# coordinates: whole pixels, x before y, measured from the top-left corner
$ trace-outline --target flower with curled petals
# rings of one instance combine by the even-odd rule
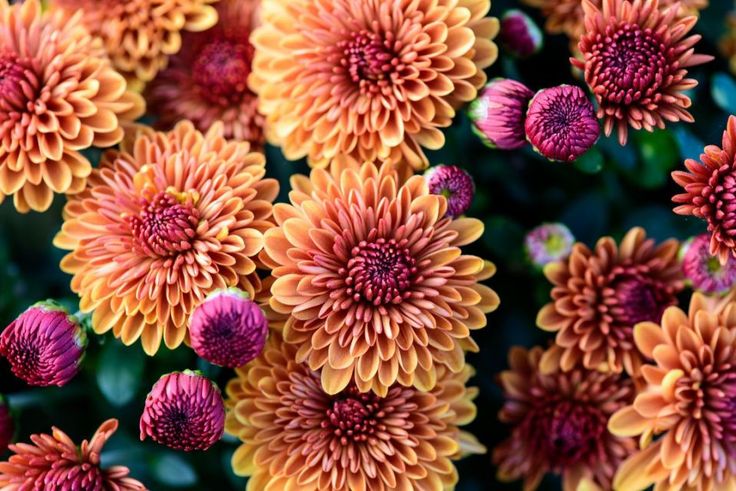
[[[350,154],[362,161],[379,159],[406,160],[415,170],[424,169],[429,164],[422,148],[437,149],[444,145],[445,139],[441,129],[449,126],[459,107],[472,100],[486,80],[483,70],[495,61],[498,49],[491,40],[499,30],[498,20],[487,16],[491,0],[416,0],[264,0],[261,6],[261,26],[255,30],[251,39],[256,48],[250,87],[259,95],[259,108],[266,117],[266,136],[270,143],[281,146],[286,158],[293,160],[307,156],[312,166],[323,167],[338,154]]]
[[[57,428],[53,428],[52,434],[38,434],[30,436],[32,444],[14,444],[9,447],[13,454],[8,460],[0,463],[0,488],[8,490],[51,491],[143,491],[147,489],[142,483],[128,476],[130,470],[123,466],[115,466],[105,469],[101,468],[100,457],[103,447],[118,428],[118,420],[110,419],[101,425],[90,441],[84,440],[79,447],[63,432]]]
[[[500,380],[506,400],[499,414],[499,420],[513,426],[510,437],[494,450],[493,459],[498,468],[498,478],[503,481],[524,480],[523,490],[532,491],[538,487],[545,473],[561,474],[564,490],[600,490],[611,489],[611,481],[618,465],[637,448],[632,438],[618,437],[609,432],[606,425],[611,414],[634,401],[635,392],[633,381],[619,374],[607,374],[579,367],[569,372],[541,373],[540,366],[543,350],[538,347],[528,350],[519,347],[510,349],[509,356],[510,369],[501,373]]]
[[[634,339],[637,347],[645,357],[653,360],[653,364],[644,365],[641,370],[646,387],[630,405],[617,411],[609,421],[609,429],[615,434],[623,436],[641,436],[642,449],[627,459],[619,469],[614,480],[614,489],[638,491],[654,485],[654,489],[664,491],[692,490],[701,491],[733,489],[736,485],[736,470],[733,465],[736,454],[736,306],[732,296],[719,301],[694,293],[687,313],[676,307],[666,309],[660,324],[645,322],[635,326]]]
[[[710,255],[710,235],[702,234],[690,239],[683,247],[681,252],[682,260],[682,267],[684,275],[694,290],[709,294],[722,294],[730,290],[736,283],[736,258],[729,255],[725,264],[721,264],[718,257]]]
[[[264,143],[263,129],[264,118],[257,110],[257,96],[248,88],[247,79],[250,73],[254,49],[249,40],[249,36],[256,23],[259,0],[230,0],[217,2],[216,6],[220,19],[215,26],[204,32],[184,33],[181,52],[169,58],[169,65],[147,87],[146,97],[152,112],[159,117],[156,125],[167,130],[180,120],[189,119],[201,131],[205,131],[216,121],[223,121],[225,138],[249,141],[254,148],[261,148]]]
[[[330,394],[338,393],[352,383],[362,392],[371,391],[384,396],[394,383],[429,390],[436,384],[438,366],[446,366],[457,372],[464,363],[464,349],[478,349],[470,337],[470,331],[486,326],[485,314],[495,309],[499,300],[492,290],[478,282],[490,277],[496,269],[492,264],[477,257],[462,254],[461,247],[474,241],[483,233],[482,223],[474,218],[446,218],[447,202],[443,196],[430,194],[425,179],[417,174],[402,184],[392,165],[354,164],[339,160],[331,165],[344,168],[338,174],[315,168],[309,178],[301,176],[292,179],[291,204],[275,204],[274,217],[278,226],[266,232],[264,252],[260,257],[272,270],[275,278],[270,305],[275,311],[291,315],[284,327],[284,340],[299,347],[298,362],[307,362],[312,370],[321,370],[323,388]]]
[[[51,7],[70,12],[82,11],[82,20],[89,31],[102,39],[104,46],[116,68],[128,78],[133,86],[138,89],[154,78],[158,71],[166,67],[169,56],[178,53],[182,45],[182,32],[197,32],[206,30],[215,25],[218,19],[217,11],[211,4],[219,0],[49,0]]]
[[[80,295],[80,310],[92,313],[92,326],[97,333],[111,332],[129,346],[140,338],[145,351],[153,356],[159,348],[162,338],[169,349],[177,348],[187,337],[189,316],[208,294],[219,289],[238,287],[252,296],[262,287],[256,272],[255,257],[263,247],[263,232],[271,226],[272,203],[278,192],[278,182],[265,178],[265,157],[259,153],[252,153],[247,142],[228,141],[222,137],[222,125],[216,124],[204,135],[187,122],[182,122],[168,133],[156,132],[143,128],[125,139],[120,149],[104,154],[99,168],[94,170],[84,191],[70,199],[64,210],[65,223],[54,241],[56,246],[71,251],[61,262],[62,270],[73,275],[72,290]]]
[[[544,274],[553,285],[551,292],[552,301],[543,307],[538,314],[537,323],[540,328],[557,333],[555,345],[544,354],[541,365],[543,372],[553,371],[559,366],[566,372],[581,364],[588,369],[618,372],[624,370],[631,375],[638,375],[642,360],[633,343],[633,325],[645,321],[658,321],[666,308],[678,302],[676,296],[683,288],[683,278],[677,256],[679,247],[677,240],[668,240],[658,245],[651,239],[647,239],[645,231],[639,227],[629,230],[618,247],[611,237],[601,237],[593,250],[581,243],[576,243],[569,258],[563,261],[548,264],[544,269]]]
[[[442,367],[438,368],[436,385],[429,393],[393,384],[383,396],[358,391],[353,385],[331,396],[322,389],[319,374],[296,361],[297,347],[284,343],[276,333],[270,338],[262,355],[251,363],[236,370],[236,377],[228,383],[226,431],[244,442],[233,455],[232,464],[236,474],[249,476],[247,491],[294,489],[301,491],[410,490],[442,491],[454,489],[458,476],[452,461],[470,453],[483,453],[486,449],[471,435],[459,428],[475,419],[476,409],[473,400],[478,393],[477,388],[465,386],[473,371],[467,364],[456,373]]]
[[[604,132],[609,136],[616,128],[621,145],[626,143],[629,128],[653,131],[655,127],[664,128],[666,122],[695,121],[687,110],[692,100],[684,93],[697,85],[697,81],[687,77],[687,69],[710,61],[713,57],[694,53],[693,46],[700,40],[701,35],[687,35],[698,20],[695,16],[679,17],[677,3],[663,8],[658,0],[601,0],[597,6],[592,0],[582,0],[585,14],[585,31],[578,44],[583,60],[571,59],[572,65],[584,71],[585,80],[598,102],[598,117],[603,120]]]
[[[54,193],[76,193],[82,190],[93,166],[81,152],[91,146],[108,147],[116,144],[124,137],[121,124],[132,121],[144,112],[144,104],[139,95],[127,91],[125,79],[113,69],[103,50],[81,23],[79,15],[69,16],[59,13],[43,12],[39,0],[30,0],[11,6],[6,0],[0,0],[0,203],[7,196],[13,196],[15,208],[20,212],[45,211],[51,204]]]

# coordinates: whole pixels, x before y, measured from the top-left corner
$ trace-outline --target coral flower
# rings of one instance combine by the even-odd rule
[[[167,347],[176,348],[186,339],[189,316],[208,294],[219,289],[237,286],[252,296],[261,288],[254,261],[263,244],[263,232],[271,226],[272,202],[278,192],[278,182],[265,178],[265,160],[262,154],[249,152],[249,143],[227,141],[222,136],[222,125],[216,124],[205,134],[198,133],[189,122],[183,122],[167,133],[155,133],[145,128],[125,138],[120,149],[104,154],[99,169],[94,170],[84,191],[71,198],[64,211],[65,222],[54,242],[57,247],[71,251],[61,262],[61,270],[74,275],[71,287],[81,297],[80,310],[92,313],[92,326],[97,333],[111,331],[128,346],[140,338],[147,354],[156,353],[163,338]]]
[[[523,147],[526,143],[524,124],[529,102],[535,94],[523,84],[515,80],[500,78],[496,78],[487,84],[480,93],[477,99],[472,102],[468,109],[468,113],[473,124],[472,129],[481,139],[486,146],[506,150],[511,150]]]
[[[262,127],[265,118],[257,111],[257,97],[247,86],[254,50],[249,41],[249,36],[256,22],[258,0],[229,0],[216,3],[220,21],[212,28],[204,32],[184,33],[182,51],[170,58],[168,67],[160,73],[148,87],[147,99],[152,110],[159,118],[157,125],[167,130],[180,120],[187,119],[193,122],[200,131],[205,131],[216,121],[223,121],[225,138],[249,141],[255,148],[260,148],[264,142]]]
[[[578,47],[584,60],[572,59],[573,65],[584,71],[586,81],[599,103],[598,117],[603,119],[605,135],[610,135],[616,128],[621,145],[626,143],[629,127],[651,131],[656,127],[665,128],[665,121],[695,121],[687,109],[692,102],[684,92],[696,86],[698,81],[687,77],[687,69],[710,61],[712,56],[693,54],[693,47],[702,36],[688,34],[697,21],[696,16],[678,17],[677,4],[662,9],[658,0],[603,0],[600,7],[589,0],[583,0],[585,15],[585,34],[581,36]]]
[[[244,442],[233,455],[232,464],[236,474],[249,476],[247,491],[292,489],[301,491],[412,490],[440,491],[453,489],[458,477],[452,461],[468,453],[481,453],[486,450],[473,437],[459,428],[475,419],[476,408],[473,402],[478,390],[465,384],[474,371],[467,364],[456,373],[442,367],[438,370],[437,385],[429,392],[393,385],[382,398],[372,393],[360,393],[353,385],[334,395],[326,394],[320,385],[320,376],[295,360],[297,347],[285,344],[277,333],[270,338],[263,354],[250,364],[236,370],[237,377],[227,385],[229,411],[225,430]]]
[[[721,265],[718,258],[710,254],[710,238],[708,234],[702,234],[692,239],[685,249],[682,260],[683,273],[694,289],[707,294],[719,294],[730,290],[736,283],[736,258],[728,256],[726,264]]]
[[[610,420],[609,429],[615,434],[626,436],[641,435],[642,449],[628,459],[619,469],[614,480],[614,489],[633,491],[643,490],[654,484],[654,489],[665,491],[687,490],[700,491],[733,489],[736,485],[734,458],[736,454],[736,425],[734,418],[736,392],[736,303],[715,302],[697,293],[692,297],[688,314],[674,306],[666,310],[659,325],[649,322],[637,325],[634,334],[636,346],[646,357],[654,360],[654,364],[641,367],[647,389],[638,395],[633,404],[619,410]]]
[[[45,211],[51,204],[54,193],[76,193],[82,190],[92,167],[89,161],[81,152],[91,146],[106,147],[119,143],[123,136],[122,123],[132,121],[144,112],[144,104],[140,96],[127,91],[125,79],[113,69],[104,52],[82,25],[78,15],[71,17],[58,13],[42,12],[39,0],[30,0],[11,6],[4,0],[0,0],[0,203],[7,196],[13,196],[15,208],[20,212]]]
[[[423,176],[413,176],[402,185],[391,165],[357,164],[335,161],[332,167],[345,166],[342,171],[331,174],[322,168],[313,170],[309,179],[303,176],[292,179],[291,205],[278,203],[273,209],[278,227],[266,232],[263,260],[274,272],[271,306],[276,312],[291,314],[284,328],[284,339],[299,346],[298,362],[307,361],[312,370],[321,370],[323,388],[331,395],[342,391],[352,382],[362,392],[372,390],[384,397],[395,382],[428,390],[435,386],[438,367],[446,366],[457,372],[464,363],[464,349],[478,349],[470,337],[470,331],[486,326],[485,314],[498,306],[498,297],[491,289],[478,283],[494,274],[495,266],[477,257],[462,254],[461,247],[482,236],[482,222],[469,218],[446,218],[447,202],[443,196],[430,194]]]
[[[490,0],[296,0],[264,0],[261,7],[262,24],[251,37],[256,49],[250,86],[259,96],[259,108],[266,117],[266,136],[271,143],[281,146],[288,159],[307,157],[313,166],[322,167],[340,153],[349,154],[361,160],[391,159],[396,162],[403,158],[415,169],[424,169],[428,164],[422,148],[439,149],[446,139],[440,129],[449,126],[459,107],[475,98],[477,91],[487,80],[483,70],[495,61],[498,49],[491,40],[499,29],[498,19],[486,17],[490,7]]]
[[[146,399],[143,413],[140,419],[140,440],[149,437],[156,442],[174,449],[186,451],[207,450],[221,438],[224,432],[225,410],[222,396],[218,387],[207,378],[198,373],[187,370],[183,372],[174,372],[160,378],[155,384]]]
[[[117,465],[103,470],[100,465],[100,455],[104,446],[117,429],[118,421],[112,418],[101,425],[90,441],[84,440],[79,448],[61,429],[53,428],[52,435],[40,434],[30,436],[32,444],[14,444],[9,447],[14,454],[6,462],[0,462],[0,488],[9,490],[68,491],[145,491],[146,487],[138,481],[128,476],[129,470],[125,467]]]
[[[444,196],[447,200],[448,207],[447,216],[454,218],[461,216],[470,208],[475,194],[475,185],[472,177],[468,172],[458,166],[439,165],[426,170],[425,175],[430,193]]]
[[[705,220],[710,234],[710,253],[719,257],[721,264],[725,264],[731,254],[736,258],[736,197],[733,193],[736,189],[736,116],[730,116],[727,127],[723,134],[722,149],[715,145],[708,145],[701,156],[701,163],[690,158],[684,162],[687,171],[674,171],[672,176],[676,183],[682,187],[685,192],[674,196],[673,201],[679,205],[673,210],[680,215],[691,215]]]
[[[166,67],[168,57],[178,52],[182,46],[182,32],[188,31],[195,32],[203,31],[215,25],[218,19],[217,11],[210,5],[218,0],[50,0],[51,6],[69,12],[74,12],[81,9],[83,14],[83,22],[89,31],[103,40],[103,44],[116,68],[127,77],[136,88],[140,89],[144,83],[153,79],[158,71]]]
[[[635,228],[627,233],[618,247],[611,237],[600,238],[593,250],[580,243],[576,244],[568,260],[548,264],[543,271],[554,287],[551,292],[552,302],[544,306],[538,314],[537,323],[542,329],[557,332],[556,345],[546,352],[542,360],[542,371],[553,371],[558,364],[566,372],[579,363],[590,369],[619,372],[625,369],[629,374],[638,375],[642,360],[634,345],[633,326],[642,321],[658,321],[666,308],[677,302],[676,295],[684,286],[677,256],[679,243],[672,239],[659,245],[647,238],[643,229]]]
[[[15,431],[15,427],[12,414],[11,413],[7,403],[4,398],[0,394],[0,455],[4,453],[8,446],[12,441]]]
[[[493,459],[498,468],[498,478],[504,482],[524,478],[524,491],[535,490],[546,473],[561,474],[564,490],[611,490],[611,482],[618,465],[637,448],[634,439],[617,437],[609,432],[606,426],[611,414],[632,402],[635,394],[633,381],[619,374],[607,374],[578,367],[574,371],[545,374],[540,373],[541,348],[537,347],[528,351],[522,348],[512,348],[509,354],[510,369],[499,376],[506,400],[498,419],[513,426],[510,437],[494,450]]]

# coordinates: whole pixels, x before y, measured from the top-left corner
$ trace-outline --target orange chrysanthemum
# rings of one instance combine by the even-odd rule
[[[498,478],[503,481],[512,481],[523,478],[525,491],[535,490],[547,472],[562,475],[564,491],[593,491],[610,490],[613,477],[618,465],[637,448],[634,439],[617,437],[607,430],[607,421],[612,413],[632,402],[635,394],[633,381],[619,374],[609,374],[578,368],[570,372],[559,372],[552,374],[541,374],[540,366],[543,350],[538,347],[528,350],[521,348],[512,348],[509,354],[510,369],[499,376],[505,393],[506,401],[498,416],[502,422],[513,425],[511,436],[494,450],[493,459],[498,467]]]
[[[262,6],[262,24],[252,36],[256,51],[250,85],[259,96],[259,108],[266,117],[266,135],[271,144],[281,145],[287,158],[296,159],[308,156],[312,166],[323,167],[339,153],[350,154],[361,160],[391,157],[395,162],[403,158],[416,169],[426,168],[427,160],[422,148],[439,149],[445,142],[440,128],[449,127],[458,107],[474,99],[486,79],[483,69],[495,62],[498,50],[491,40],[498,31],[498,19],[485,17],[490,8],[490,0],[420,0],[409,2],[401,0],[264,0]]]
[[[79,448],[61,429],[53,428],[52,435],[40,434],[31,436],[32,444],[17,443],[9,447],[14,454],[6,462],[0,462],[0,488],[6,490],[107,491],[145,491],[146,487],[138,481],[128,476],[130,470],[123,466],[116,466],[103,470],[100,465],[100,455],[103,447],[117,429],[118,421],[112,418],[101,425],[90,441],[84,440]]]
[[[236,370],[237,376],[227,386],[229,412],[226,421],[226,431],[244,442],[233,455],[232,464],[236,474],[249,476],[247,491],[292,489],[302,491],[412,490],[447,491],[454,489],[458,476],[452,461],[468,453],[486,452],[474,437],[458,428],[475,419],[476,409],[473,400],[478,393],[477,388],[465,386],[473,371],[467,364],[456,374],[442,367],[437,371],[437,382],[433,390],[426,392],[395,385],[389,388],[385,396],[361,393],[351,386],[335,395],[326,394],[320,386],[320,375],[296,361],[297,348],[282,341],[274,332],[261,356],[249,364]]]
[[[460,247],[476,240],[483,232],[482,222],[472,218],[445,219],[447,203],[444,197],[430,194],[424,177],[414,175],[403,185],[392,165],[354,164],[338,159],[332,166],[345,168],[332,174],[322,169],[313,170],[310,177],[298,176],[292,178],[291,204],[276,204],[273,213],[279,227],[266,231],[263,261],[274,270],[271,305],[276,312],[291,314],[284,328],[285,341],[298,345],[298,362],[307,361],[312,370],[322,370],[322,385],[330,395],[343,391],[352,381],[362,393],[371,390],[383,396],[395,382],[429,391],[435,384],[439,365],[458,372],[464,364],[464,349],[478,349],[470,337],[470,331],[486,325],[486,315],[498,306],[498,297],[492,290],[477,282],[491,277],[496,269],[492,264],[474,256],[463,255]]]
[[[80,18],[42,12],[40,2],[33,0],[10,6],[6,0],[0,0],[0,203],[7,196],[13,195],[15,208],[21,212],[44,211],[51,205],[54,193],[75,193],[82,190],[92,167],[81,151],[91,146],[106,147],[118,143],[123,137],[122,122],[131,121],[143,113],[144,105],[140,96],[127,91],[125,79],[114,71],[103,50],[80,23]]]
[[[639,491],[654,485],[655,491],[709,491],[734,489],[736,485],[736,470],[734,466],[736,455],[736,306],[731,297],[719,302],[696,293],[692,297],[688,314],[676,307],[670,307],[665,312],[660,325],[648,322],[637,325],[634,332],[636,346],[646,357],[654,360],[654,365],[644,365],[641,372],[648,387],[637,396],[633,404],[619,410],[609,421],[609,430],[622,436],[641,436],[642,449],[628,459],[619,469],[614,480],[616,490]]]
[[[116,68],[124,74],[138,88],[155,77],[158,71],[166,67],[168,57],[178,52],[182,45],[181,32],[186,31],[197,32],[206,30],[216,24],[218,18],[216,10],[210,5],[219,0],[49,0],[52,6],[71,12],[83,9],[83,22],[92,33],[102,38],[105,47]]]
[[[176,349],[187,337],[187,321],[193,310],[214,290],[236,286],[253,296],[261,287],[254,260],[263,245],[263,232],[271,226],[272,203],[278,192],[278,182],[265,178],[265,160],[263,154],[250,152],[248,142],[229,142],[222,137],[222,125],[216,124],[203,136],[188,122],[181,122],[169,133],[157,133],[143,128],[125,139],[120,150],[107,152],[89,179],[87,189],[71,198],[64,211],[65,223],[54,241],[56,246],[71,251],[61,262],[61,269],[74,275],[71,286],[80,296],[80,310],[92,313],[92,325],[98,334],[111,330],[128,345],[140,338],[147,354],[155,354],[163,338],[167,347]]]
[[[257,110],[258,98],[247,86],[254,50],[249,41],[249,36],[256,23],[259,0],[231,0],[219,2],[216,6],[219,14],[219,20],[215,27],[204,32],[183,34],[183,50],[170,58],[168,68],[162,71],[148,87],[147,98],[152,111],[159,116],[158,126],[167,130],[180,120],[189,119],[201,131],[205,131],[216,121],[223,121],[226,138],[249,141],[256,148],[261,148],[264,142],[263,129],[264,118]]]
[[[554,286],[551,292],[552,302],[544,306],[538,314],[537,323],[540,328],[557,333],[555,346],[546,352],[542,360],[542,369],[547,372],[553,371],[559,366],[565,371],[572,370],[579,362],[589,369],[620,372],[624,369],[630,374],[637,376],[642,360],[633,343],[633,325],[643,321],[658,321],[665,308],[677,302],[676,295],[683,287],[682,273],[677,258],[679,243],[675,240],[669,240],[659,245],[647,238],[644,229],[634,228],[627,233],[618,247],[611,237],[600,238],[593,251],[581,243],[577,243],[568,259],[547,265],[544,270],[545,275]]]

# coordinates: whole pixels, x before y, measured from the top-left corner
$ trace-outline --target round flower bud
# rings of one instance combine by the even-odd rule
[[[525,250],[531,262],[538,267],[544,267],[546,264],[566,259],[570,255],[573,246],[575,242],[575,238],[567,226],[561,223],[545,223],[533,229],[526,235],[525,242]]]
[[[467,211],[472,203],[475,192],[475,185],[472,176],[466,171],[456,166],[448,165],[439,165],[428,169],[425,173],[425,178],[429,187],[430,193],[443,196],[447,199],[447,216],[454,218],[461,216]]]
[[[501,21],[501,30],[499,36],[500,41],[505,50],[514,56],[521,58],[526,58],[539,51],[543,45],[543,36],[541,31],[534,21],[526,14],[522,11],[518,9],[511,9],[504,14]]]
[[[504,150],[518,149],[526,144],[524,128],[524,119],[528,104],[534,94],[528,87],[512,79],[496,78],[483,88],[478,98],[472,102],[469,108],[469,115],[473,124],[472,129],[480,137],[484,144],[492,148],[498,148]]]
[[[207,450],[221,438],[224,432],[225,410],[221,393],[216,384],[197,372],[186,370],[182,372],[174,372],[160,378],[154,385],[145,402],[145,406],[140,421],[140,438],[143,442],[147,436],[158,443],[173,449],[186,451]]]

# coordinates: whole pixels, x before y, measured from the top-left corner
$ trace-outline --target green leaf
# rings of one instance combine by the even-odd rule
[[[720,72],[715,74],[714,74],[711,80],[711,95],[716,105],[726,112],[732,114],[736,113],[736,81],[726,73]]]
[[[107,343],[102,351],[96,374],[97,383],[104,397],[114,406],[123,406],[131,401],[139,391],[144,369],[144,354],[139,347],[127,348],[120,342],[116,340]]]
[[[198,479],[197,473],[187,460],[173,453],[169,453],[159,456],[157,456],[152,465],[152,471],[156,480],[165,485],[176,488],[181,488],[193,486],[197,483]]]
[[[652,133],[641,131],[634,134],[640,158],[640,165],[630,175],[636,184],[646,188],[657,188],[662,186],[668,181],[670,172],[678,165],[680,158],[677,145],[670,133],[666,131],[656,131]]]
[[[604,165],[604,158],[601,152],[597,148],[593,147],[574,162],[575,167],[582,172],[589,174],[595,174],[601,171]]]

